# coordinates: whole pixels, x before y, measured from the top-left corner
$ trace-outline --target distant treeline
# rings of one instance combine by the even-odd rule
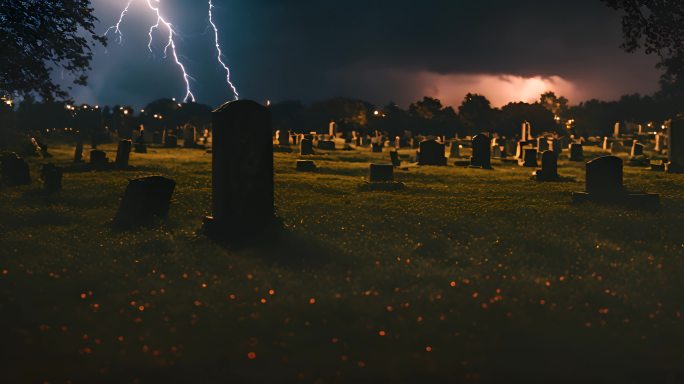
[[[658,96],[625,95],[618,101],[608,102],[592,100],[571,107],[566,99],[547,91],[534,103],[515,102],[496,109],[485,96],[469,93],[457,109],[443,105],[439,99],[426,97],[404,109],[392,103],[379,107],[365,101],[346,98],[335,98],[306,105],[298,101],[286,101],[270,105],[275,130],[298,132],[327,132],[330,121],[336,121],[339,132],[356,131],[360,133],[384,132],[390,136],[401,135],[406,131],[426,135],[466,136],[481,132],[494,132],[507,137],[516,137],[524,120],[530,122],[533,132],[556,132],[561,135],[604,136],[612,134],[614,124],[619,121],[647,125],[651,123],[655,130],[665,121],[677,115],[676,104]],[[200,128],[211,128],[211,106],[194,103],[179,103],[172,99],[162,99],[151,102],[139,111],[129,106],[74,106],[64,102],[38,102],[28,98],[16,105],[7,100],[0,104],[0,133],[35,133],[66,129],[87,136],[105,130],[125,137],[141,125],[150,130],[174,129],[185,124],[190,124]]]

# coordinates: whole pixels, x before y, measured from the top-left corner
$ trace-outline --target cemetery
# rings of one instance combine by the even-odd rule
[[[684,2],[608,0],[577,2],[363,2],[180,0],[13,0],[0,8],[0,384],[53,383],[583,383],[684,384],[684,185],[684,34],[680,33]]]

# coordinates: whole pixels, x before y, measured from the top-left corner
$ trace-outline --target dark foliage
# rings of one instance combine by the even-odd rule
[[[105,38],[95,33],[95,17],[89,0],[0,0],[0,94],[8,96],[39,96],[46,100],[65,98],[69,95],[54,80],[52,75],[55,70],[61,70],[65,74],[74,77],[73,84],[85,85],[92,56],[91,47],[98,43],[106,44]]]

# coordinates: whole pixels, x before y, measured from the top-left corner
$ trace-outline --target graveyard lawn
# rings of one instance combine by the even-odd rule
[[[636,382],[677,382],[684,379],[684,216],[684,175],[671,175],[625,166],[625,182],[630,189],[661,193],[662,210],[653,212],[589,204],[571,205],[571,192],[584,190],[584,163],[559,162],[559,173],[577,182],[537,183],[530,180],[532,169],[493,160],[493,170],[449,167],[417,167],[395,171],[395,179],[407,186],[404,190],[359,192],[370,163],[390,163],[389,153],[315,151],[316,173],[298,173],[294,167],[299,153],[275,152],[276,208],[287,229],[276,239],[265,239],[257,249],[230,249],[210,242],[199,233],[211,204],[210,155],[201,150],[149,148],[148,154],[131,153],[132,171],[65,173],[62,192],[45,194],[35,179],[42,161],[30,159],[32,185],[0,188],[0,320],[2,324],[2,382],[196,382]],[[129,179],[153,174],[173,178],[177,185],[168,219],[135,230],[119,231],[110,226]],[[73,157],[73,146],[49,146],[57,165],[68,165]],[[597,155],[597,148],[586,147],[587,160]],[[106,145],[109,159],[115,158],[116,146]]]

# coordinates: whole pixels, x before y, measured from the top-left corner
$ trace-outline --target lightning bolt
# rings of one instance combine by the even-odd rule
[[[159,28],[160,24],[164,24],[169,32],[167,44],[164,49],[164,57],[167,57],[168,48],[171,48],[172,55],[175,62],[182,72],[186,87],[186,94],[183,102],[193,101],[192,102],[196,100],[194,95],[191,90],[190,81],[191,78],[188,74],[184,65],[178,57],[174,38],[176,34],[172,24],[166,21],[161,15],[161,13],[158,7],[153,6],[151,0],[147,0],[148,7],[157,15],[157,23],[150,28],[149,33],[150,41],[149,39],[148,48],[152,54],[151,46],[153,38],[153,31]],[[154,0],[159,4],[161,0]]]
[[[129,0],[126,6],[123,11],[122,11],[118,20],[116,24],[108,28],[103,35],[103,36],[107,36],[110,31],[113,30],[116,36],[115,42],[116,40],[120,45],[122,42],[123,35],[120,29],[120,26],[128,11],[133,1],[134,0]]]
[[[224,69],[226,73],[226,79],[227,85],[231,88],[235,100],[238,100],[239,96],[236,88],[232,82],[230,78],[231,74],[230,68],[223,62],[222,56],[223,56],[219,40],[219,34],[218,29],[216,25],[213,20],[213,13],[212,11],[214,7],[212,0],[208,0],[209,9],[208,14],[209,18],[209,22],[214,31],[214,40],[217,53],[217,59],[219,63]]]

